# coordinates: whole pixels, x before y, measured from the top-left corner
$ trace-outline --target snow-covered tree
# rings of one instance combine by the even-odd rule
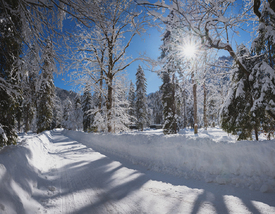
[[[136,77],[136,102],[135,106],[136,112],[137,126],[142,132],[143,130],[143,129],[146,124],[147,119],[146,96],[146,89],[147,85],[145,75],[143,70],[141,66],[139,65],[137,70]]]
[[[223,127],[227,130],[232,131],[236,131],[237,128],[242,129],[238,139],[246,139],[250,137],[253,129],[257,141],[259,129],[262,129],[269,134],[274,131],[275,109],[275,82],[274,59],[274,34],[275,30],[274,23],[275,15],[272,3],[263,1],[261,13],[259,10],[261,3],[260,1],[254,1],[254,13],[258,16],[259,20],[258,37],[252,42],[252,54],[245,48],[241,46],[239,61],[249,72],[244,72],[242,67],[240,66],[235,70],[233,77],[235,81],[229,94],[227,102],[223,109],[222,121]],[[228,117],[229,110],[233,111],[239,110],[235,116]],[[238,73],[239,69],[247,75],[243,76]],[[238,107],[232,108],[235,102],[240,103]]]
[[[127,98],[126,92],[129,90],[125,75],[121,75],[120,77],[116,77],[114,80],[113,90],[114,88],[113,99],[112,116],[110,122],[112,130],[116,133],[122,131],[128,131],[128,125],[132,122],[130,121],[131,117],[129,114],[129,101]],[[93,109],[92,113],[95,114],[94,120],[93,122],[93,126],[97,127],[97,130],[100,131],[104,132],[108,132],[108,122],[107,113],[106,115],[107,110],[105,106],[101,111],[98,111],[98,108]]]
[[[152,112],[151,113],[150,124],[162,124],[163,122],[163,109],[161,97],[161,91],[157,91],[154,93],[152,93],[147,96],[148,110],[149,108]]]
[[[249,1],[246,2],[240,1],[208,0],[210,1],[201,0],[189,1],[173,0],[168,2],[158,1],[154,3],[142,1],[138,4],[146,6],[148,10],[150,10],[152,15],[163,22],[167,22],[166,12],[171,12],[172,10],[177,18],[177,22],[174,22],[176,26],[190,32],[194,36],[201,39],[202,45],[211,49],[227,51],[230,55],[244,72],[249,75],[248,69],[244,67],[242,63],[240,62],[232,45],[234,38],[232,35],[236,35],[238,31],[242,31],[243,26],[251,24],[255,17],[252,10],[251,3],[255,10],[256,5],[260,6],[261,1],[257,0],[253,2]],[[249,29],[253,30],[253,28],[246,28]]]
[[[94,89],[98,91],[103,96],[105,96],[105,106],[107,110],[108,132],[113,132],[111,123],[112,117],[113,98],[114,88],[114,79],[132,63],[138,59],[130,59],[126,54],[131,42],[136,35],[145,31],[145,26],[148,22],[147,13],[137,6],[134,0],[126,0],[118,1],[106,0],[108,1],[91,2],[87,2],[87,12],[86,17],[92,21],[92,28],[81,28],[76,38],[80,38],[80,42],[77,46],[78,51],[77,54],[78,63],[85,65],[73,74],[79,83],[79,78],[89,79]],[[100,83],[106,84],[104,88],[101,87]]]
[[[214,126],[219,125],[219,115],[221,108],[221,107],[224,103],[226,99],[226,96],[230,86],[230,72],[233,61],[233,60],[230,56],[228,57],[223,56],[218,58],[218,60],[213,61],[212,66],[208,67],[206,71],[207,71],[205,77],[205,83],[207,94],[206,101],[207,107],[207,111],[206,113],[208,125],[214,127]]]
[[[83,128],[84,132],[90,131],[91,130],[91,126],[93,121],[92,120],[91,109],[92,111],[92,96],[90,90],[90,86],[87,84],[85,85],[82,103],[83,121]],[[100,112],[99,113],[100,115]]]
[[[171,83],[170,75],[168,73],[164,72],[163,71],[162,78],[163,83],[161,87],[162,94],[163,114],[164,119],[163,132],[165,134],[173,134],[177,133],[177,119],[175,111],[174,87],[174,85],[175,84]]]
[[[80,96],[77,94],[74,100],[73,109],[73,120],[74,126],[73,130],[81,130],[83,127],[83,115],[81,101]]]
[[[243,70],[239,67],[236,61],[232,72],[231,83],[232,84],[227,96],[228,96],[226,101],[223,106],[221,112],[221,125],[223,129],[230,133],[236,134],[239,130],[239,140],[250,138],[252,137],[252,130],[255,129],[256,131],[256,139],[257,137],[257,130],[259,126],[259,123],[252,125],[251,110],[253,103],[254,96],[253,95],[253,88],[251,88],[250,80]],[[243,58],[242,59],[242,63],[247,67],[253,68],[254,63],[249,50],[243,45],[239,47],[238,54],[239,59]]]
[[[275,123],[275,72],[274,68],[275,62],[275,16],[274,7],[272,10],[272,2],[268,2],[264,1],[262,7],[261,14],[259,10],[257,15],[259,18],[258,36],[254,40],[252,44],[252,49],[255,60],[255,65],[249,77],[250,83],[253,90],[254,102],[251,111],[253,123],[254,124],[260,123],[264,131],[268,133],[269,139],[271,133],[275,131],[274,125]]]
[[[9,1],[5,0],[1,2],[0,11],[0,78],[0,124],[2,132],[0,136],[0,146],[15,144],[17,136],[15,126],[16,113],[18,112],[19,100],[21,97],[21,93],[18,87],[19,79],[19,57],[22,52],[22,47],[20,42],[20,34],[22,30],[22,23],[18,14],[13,13],[13,11],[18,10],[18,1]],[[3,7],[6,6],[7,8]]]
[[[131,80],[130,85],[128,97],[129,105],[129,109],[128,111],[130,118],[131,116],[130,120],[132,124],[135,122],[135,98],[136,100],[135,95],[135,88],[133,83],[132,82]]]
[[[132,117],[129,115],[128,110],[130,106],[128,105],[130,104],[126,93],[128,90],[128,86],[126,77],[124,75],[120,77],[115,79],[114,84],[113,106],[112,109],[113,113],[112,114],[112,128],[116,133],[122,131],[128,131],[128,126],[131,122]]]
[[[55,88],[53,80],[53,73],[56,69],[53,54],[53,47],[51,41],[50,42],[48,39],[46,48],[44,51],[42,58],[43,65],[41,73],[39,77],[37,88],[37,132],[39,133],[45,130],[50,130],[51,128],[53,116],[54,99],[55,93]]]
[[[21,83],[24,82],[24,85],[30,81],[24,81],[31,76],[29,70],[24,68],[32,66],[33,60],[28,60],[28,52],[33,51],[33,46],[37,47],[40,50],[32,55],[39,61],[41,55],[43,55],[43,50],[47,44],[43,42],[44,38],[49,37],[53,37],[57,31],[55,31],[60,25],[64,17],[62,11],[65,9],[64,4],[57,0],[52,1],[44,0],[37,2],[22,0],[2,0],[0,6],[0,62],[1,69],[0,86],[0,91],[1,101],[4,102],[0,114],[6,118],[4,120],[0,119],[7,136],[8,144],[15,143],[16,137],[14,126],[15,126],[15,114],[17,117],[17,123],[20,127],[22,118],[24,120],[25,131],[29,130],[31,119],[34,115],[33,108],[25,87],[20,91]],[[39,72],[40,68],[36,71]]]
[[[37,48],[33,47],[27,53],[24,58],[24,61],[30,61],[24,65],[21,69],[24,71],[24,75],[21,78],[21,86],[22,90],[23,98],[22,106],[23,110],[24,131],[27,132],[31,129],[31,125],[33,121],[35,115],[36,107],[36,85],[38,78],[38,74],[40,69],[39,64],[35,55],[36,49]]]
[[[63,119],[62,126],[66,129],[73,130],[73,129],[75,125],[75,121],[73,121],[73,106],[72,102],[68,96],[63,102],[62,104],[63,106]]]
[[[61,99],[55,94],[54,101],[53,113],[52,128],[60,128],[62,127],[63,117],[63,111]]]
[[[176,38],[179,32],[176,25],[177,19],[175,16],[173,9],[168,16],[165,22],[166,28],[164,35],[162,39],[163,43],[160,48],[161,50],[161,54],[160,59],[163,65],[160,75],[162,77],[163,83],[161,87],[162,94],[162,98],[164,121],[164,126],[163,132],[166,134],[172,134],[177,133],[178,127],[177,123],[176,106],[176,72],[180,72],[180,62],[179,58],[175,54],[176,52],[175,47],[178,42]]]

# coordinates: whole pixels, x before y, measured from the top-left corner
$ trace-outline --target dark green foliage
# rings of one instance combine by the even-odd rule
[[[23,113],[23,117],[24,131],[27,132],[32,128],[31,126],[35,115],[36,107],[36,86],[39,69],[39,63],[37,60],[36,56],[38,53],[36,52],[34,47],[31,47],[27,53],[26,52],[25,60],[28,63],[23,63],[27,66],[23,66],[23,70],[27,71],[26,76],[25,74],[21,80],[21,86],[23,97],[22,109]]]
[[[37,93],[37,131],[38,133],[42,132],[46,130],[50,130],[51,128],[53,116],[54,99],[55,93],[55,88],[53,80],[54,61],[52,53],[53,53],[52,47],[52,43],[48,40],[47,45],[44,54],[42,58],[43,63],[42,72],[39,79],[40,84],[39,85],[39,89]]]
[[[134,85],[131,80],[130,86],[128,98],[129,102],[129,114],[131,123],[134,123],[135,119],[135,90]]]
[[[61,128],[62,126],[62,122],[63,116],[61,101],[59,97],[55,95],[54,101],[53,116],[52,124],[52,128]]]
[[[149,124],[162,124],[163,122],[163,115],[162,117],[163,112],[163,108],[161,98],[162,96],[160,91],[156,91],[155,93],[151,93],[147,96],[148,108],[151,109],[151,117],[150,119],[151,123]]]
[[[163,83],[161,87],[162,94],[163,114],[164,119],[163,132],[165,134],[173,134],[177,133],[177,120],[175,110],[174,86],[171,82],[169,74],[165,72],[163,72],[162,75],[162,79]]]
[[[18,0],[4,0],[0,5],[0,20],[1,18],[0,27],[0,124],[2,127],[8,140],[5,139],[1,134],[0,137],[0,146],[6,145],[15,144],[17,136],[15,126],[15,122],[17,110],[18,106],[19,108],[18,100],[20,96],[19,88],[17,87],[19,74],[17,63],[22,50],[21,45],[20,35],[21,29],[21,23],[19,14],[14,13],[14,11],[18,10]],[[4,2],[8,7],[9,8],[4,7]]]
[[[275,125],[274,127],[275,119],[275,72],[274,68],[275,64],[275,15],[266,2],[264,1],[258,30],[258,36],[253,42],[252,46],[255,59],[255,65],[250,76],[250,80],[254,90],[254,102],[252,110],[252,116],[255,121],[255,124],[259,123],[264,131],[270,134],[275,131]]]
[[[250,85],[249,78],[244,71],[242,71],[240,67],[239,69],[238,65],[233,65],[236,67],[233,69],[231,90],[229,92],[227,100],[222,109],[221,114],[221,127],[229,133],[238,134],[239,136],[238,140],[242,140],[251,138],[251,133],[253,129],[251,115],[250,111],[253,103],[252,89]],[[247,68],[253,66],[253,62],[249,61],[250,53],[244,46],[240,46],[238,51],[239,57]]]
[[[163,118],[164,122],[163,129],[164,134],[173,134],[177,133],[178,125],[177,126],[176,106],[181,104],[176,102],[176,84],[175,73],[180,71],[179,61],[175,55],[174,49],[176,42],[174,36],[178,34],[177,28],[175,30],[173,24],[176,19],[174,12],[172,10],[168,16],[168,20],[166,24],[167,29],[162,40],[163,42],[160,48],[161,50],[161,54],[160,59],[163,63],[163,67],[161,75],[163,83],[161,87],[162,96],[163,112]]]
[[[83,98],[82,102],[83,120],[83,129],[85,133],[91,129],[92,120],[92,116],[90,111],[92,108],[92,96],[90,92],[90,88],[87,84],[84,90]]]
[[[264,55],[258,56],[253,56],[244,46],[240,46],[238,55],[244,66],[250,71],[251,71],[249,76],[237,66],[233,70],[231,90],[229,93],[227,100],[222,109],[221,114],[221,127],[229,133],[238,134],[239,136],[238,140],[251,139],[253,129],[254,131],[256,140],[258,140],[258,134],[260,129],[261,129],[269,133],[273,130],[274,132],[274,119],[271,115],[275,110],[275,79],[274,70],[265,62]]]
[[[143,131],[144,126],[146,125],[147,119],[146,93],[146,85],[147,87],[145,75],[143,70],[140,65],[137,70],[136,77],[136,112],[137,126],[139,130]]]

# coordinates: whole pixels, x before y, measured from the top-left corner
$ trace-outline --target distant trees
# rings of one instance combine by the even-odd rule
[[[39,132],[61,126],[75,130],[84,129],[84,131],[97,130],[111,132],[127,131],[127,126],[136,122],[141,131],[147,123],[164,123],[164,134],[172,134],[177,132],[178,128],[221,125],[226,131],[239,134],[239,139],[251,138],[253,131],[257,140],[260,132],[274,133],[275,117],[275,62],[274,58],[275,25],[275,9],[273,1],[267,0],[263,1],[257,0],[248,3],[240,1],[199,0],[191,1],[172,0],[171,4],[157,1],[153,3],[133,0],[111,1],[91,1],[69,0],[65,2],[58,0],[43,0],[38,2],[22,0],[2,0],[0,7],[0,145],[16,143],[16,132],[23,130],[27,132],[30,130]],[[133,84],[129,85],[125,78],[124,70],[139,58],[131,59],[126,53],[135,36],[145,32],[151,19],[148,13],[153,15],[164,23],[166,28],[163,34],[159,64],[161,68],[158,72],[163,81],[160,92],[146,96],[146,81],[142,67],[138,66],[136,88],[136,92]],[[88,81],[89,87],[84,89],[84,96],[76,96],[74,100],[70,98],[65,101],[54,96],[53,74],[56,70],[55,64],[61,62],[57,56],[58,45],[64,41],[74,55],[70,60],[71,65],[77,67],[72,73],[83,88]],[[213,50],[225,50],[231,57],[232,63],[222,65],[222,60],[204,60],[196,58],[198,67],[188,68],[185,58],[182,54],[183,43],[190,43],[198,38],[200,51]],[[239,45],[232,47],[232,36],[257,17],[257,35],[250,48]],[[74,18],[78,30],[73,39],[63,40],[67,32],[62,32],[62,21],[67,17]],[[146,6],[148,10],[144,10],[139,5]],[[161,9],[168,10],[169,14],[165,13]],[[128,99],[125,91],[129,91]],[[229,79],[229,69],[232,75]]]
[[[161,97],[162,96],[160,91],[155,91],[157,92],[152,93],[147,96],[148,109],[148,113],[150,113],[150,119],[149,117],[150,124],[163,124],[163,107]]]

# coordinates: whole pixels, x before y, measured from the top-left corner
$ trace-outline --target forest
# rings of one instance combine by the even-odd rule
[[[174,134],[187,127],[192,127],[197,135],[198,129],[219,126],[225,131],[238,136],[238,140],[252,140],[252,134],[257,141],[260,133],[265,133],[268,139],[274,138],[275,124],[275,1],[271,0],[155,0],[95,0],[91,1],[73,0],[2,0],[0,4],[0,147],[16,144],[18,133],[31,131],[38,133],[56,128],[62,128],[87,132],[100,132],[117,133],[129,130],[134,127],[142,131],[151,125],[162,125],[164,135]],[[152,59],[143,54],[135,58],[129,55],[127,51],[135,37],[145,34],[149,28],[159,28],[162,32],[162,44],[159,48],[161,53],[158,59]],[[146,89],[148,83],[142,66],[136,67],[136,81],[132,82],[127,79],[126,70],[135,61],[144,62],[151,71],[157,73],[162,80],[162,84],[156,93],[147,94]],[[54,76],[62,73],[67,75],[80,91],[62,99],[53,81]],[[238,43],[237,39],[243,32],[253,35],[247,41]],[[218,55],[221,50],[226,56]]]

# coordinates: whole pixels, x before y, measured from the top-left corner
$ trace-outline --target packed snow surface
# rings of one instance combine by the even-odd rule
[[[236,142],[234,136],[229,136],[217,128],[207,131],[201,131],[195,137],[190,130],[181,131],[178,135],[164,136],[161,131],[152,130],[119,134],[91,134],[62,130],[48,131],[38,135],[32,134],[21,136],[19,145],[6,147],[0,151],[0,213],[6,214],[21,213],[123,213],[245,213],[275,213],[274,172],[274,141],[248,142],[249,141]]]
[[[163,135],[161,131],[155,132],[152,130],[142,133],[138,132],[122,134],[89,134],[81,132],[65,131],[63,133],[71,138],[100,151],[110,153],[128,160],[135,164],[139,164],[155,171],[168,173],[177,176],[181,176],[187,179],[189,178],[203,180],[220,184],[229,184],[238,187],[244,187],[265,192],[275,190],[275,141],[236,141],[236,137],[226,134],[221,129],[213,128],[208,131],[200,130],[199,135],[194,135],[192,131],[188,130],[181,131],[178,135]]]

